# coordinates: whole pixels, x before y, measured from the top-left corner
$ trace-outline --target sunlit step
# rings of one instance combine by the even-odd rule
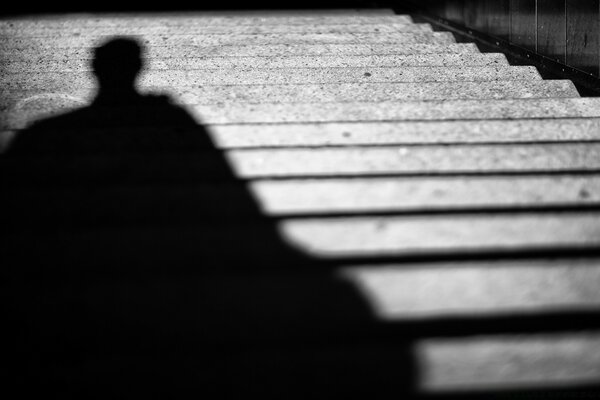
[[[312,68],[335,67],[384,67],[447,66],[484,66],[509,65],[504,54],[492,53],[481,54],[475,53],[433,53],[431,54],[401,55],[396,54],[380,55],[342,55],[250,57],[239,56],[233,57],[224,56],[210,57],[153,58],[148,60],[145,67],[148,70],[185,70],[231,68]],[[92,70],[91,60],[87,59],[55,60],[50,57],[42,63],[33,63],[29,61],[9,61],[4,64],[4,71],[8,73],[31,72],[79,72]]]
[[[322,123],[306,123],[238,125],[210,125],[208,129],[212,139],[219,148],[287,147],[381,145],[424,144],[503,143],[567,141],[600,141],[600,118],[567,118],[560,119],[479,120],[455,121],[400,122],[364,122],[344,123],[340,122]]]
[[[419,387],[421,392],[430,393],[461,393],[466,396],[469,392],[480,392],[490,396],[495,392],[510,390],[537,389],[546,395],[559,398],[570,398],[568,394],[552,393],[553,389],[575,389],[579,387],[596,386],[600,383],[600,333],[596,331],[577,331],[572,333],[550,334],[500,335],[476,336],[464,338],[437,338],[418,341],[416,352],[420,372]],[[594,397],[595,391],[586,391]],[[580,395],[572,394],[576,399]]]
[[[170,89],[159,87],[150,87],[146,89],[148,93],[169,94],[175,103],[188,105],[237,104],[261,104],[266,100],[270,103],[334,103],[353,102],[447,100],[493,99],[542,98],[557,98],[580,97],[572,82],[566,81],[532,81],[463,82],[393,83],[346,83],[275,85],[240,85],[206,86],[195,88]],[[0,99],[0,111],[11,111],[38,107],[45,102],[50,103],[57,107],[70,107],[72,103],[84,105],[92,103],[96,94],[95,90],[90,88],[66,93],[49,93],[43,90],[31,90],[8,93]],[[280,131],[286,131],[286,136],[291,136],[284,127]]]
[[[300,250],[316,257],[360,257],[425,255],[462,253],[473,254],[489,252],[536,251],[553,251],[561,249],[600,249],[600,214],[593,212],[574,213],[497,215],[433,216],[402,216],[295,219],[286,220],[280,223],[281,232],[290,244]]]
[[[75,26],[69,29],[69,34],[79,36],[98,36],[141,35],[145,36],[156,35],[179,35],[202,34],[239,34],[308,33],[342,33],[346,32],[355,33],[396,32],[432,32],[431,24],[421,24],[391,23],[387,24],[375,23],[363,23],[361,24],[326,24],[310,25],[306,24],[276,25],[270,24],[248,25],[200,25],[196,24],[175,26],[154,25],[146,26],[137,25],[117,27],[100,26],[96,27],[85,27]],[[51,26],[28,27],[18,26],[12,26],[0,23],[0,38],[6,40],[18,37],[47,37],[51,38],[59,35],[64,31]]]
[[[478,209],[495,208],[512,208],[567,206],[600,205],[600,179],[597,175],[587,176],[570,176],[477,177],[444,177],[345,179],[336,178],[324,179],[255,181],[250,184],[252,191],[262,207],[263,212],[269,215],[294,214],[319,214],[414,211],[448,211],[474,208]]]
[[[367,175],[392,174],[419,174],[519,172],[576,171],[588,170],[592,171],[600,169],[600,144],[559,143],[555,144],[508,145],[403,146],[346,148],[267,149],[232,150],[226,154],[238,176],[246,178],[273,177]]]
[[[405,15],[324,15],[296,15],[292,16],[262,15],[248,15],[240,12],[226,16],[220,16],[208,12],[204,13],[200,12],[193,15],[188,14],[154,15],[144,16],[144,14],[139,15],[123,14],[119,16],[108,16],[96,15],[92,17],[62,16],[40,20],[32,19],[15,19],[3,21],[2,25],[11,28],[18,28],[29,29],[39,27],[50,27],[60,29],[105,27],[110,28],[141,26],[145,27],[160,26],[174,27],[187,26],[220,26],[227,25],[231,26],[248,25],[307,25],[330,24],[351,24],[376,23],[381,24],[396,23],[413,24],[412,17]]]
[[[292,33],[270,34],[233,34],[229,35],[217,34],[202,34],[147,36],[139,35],[138,40],[146,46],[185,46],[267,44],[289,44],[302,43],[306,44],[325,43],[392,43],[398,45],[409,43],[450,44],[456,42],[453,35],[448,32],[380,32],[373,33]],[[34,50],[41,47],[72,48],[92,48],[110,39],[112,35],[101,35],[82,37],[69,37],[59,34],[55,37],[33,37],[29,38],[17,37],[11,37],[0,42],[0,49],[9,57],[12,52]]]
[[[281,56],[328,56],[398,54],[429,54],[446,53],[450,54],[461,53],[480,53],[474,43],[430,44],[405,44],[401,45],[369,43],[370,44],[282,44],[260,45],[251,44],[237,45],[215,45],[209,46],[205,44],[196,46],[154,46],[147,48],[146,59],[151,60],[155,58],[193,58],[207,56],[224,56],[228,57],[249,56],[262,56],[266,57]],[[49,49],[40,47],[33,50],[24,50],[20,52],[11,52],[8,62],[23,61],[34,63],[43,63],[48,60],[57,60],[63,62],[68,62],[75,59],[92,59],[93,48],[57,48]]]
[[[456,318],[478,318],[540,316],[544,314],[593,311],[600,311],[600,292],[595,289],[600,283],[600,261],[596,259],[555,259],[551,260],[475,261],[385,265],[360,265],[344,267],[339,270],[338,276],[354,285],[367,302],[373,313],[382,321],[430,320]]]
[[[454,66],[452,67],[407,67],[400,69],[389,67],[290,68],[256,69],[249,68],[245,70],[235,68],[198,70],[148,71],[140,80],[140,86],[157,86],[179,88],[207,85],[260,84],[291,84],[393,82],[433,82],[527,80],[542,80],[535,67],[521,66],[484,66],[474,67]],[[51,91],[67,92],[84,87],[96,87],[96,82],[91,72],[74,72],[70,73],[44,72],[25,73],[1,75],[0,80],[5,90],[44,89]]]

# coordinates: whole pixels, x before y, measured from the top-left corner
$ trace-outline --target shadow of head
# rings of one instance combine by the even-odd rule
[[[135,83],[136,79],[143,67],[142,55],[143,51],[142,45],[136,40],[131,38],[118,37],[111,40],[94,49],[94,58],[92,63],[93,71],[97,78],[101,88],[117,88],[133,87]]]

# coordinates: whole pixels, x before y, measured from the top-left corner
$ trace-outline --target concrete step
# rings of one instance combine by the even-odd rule
[[[250,150],[229,153],[240,175],[248,177],[264,176],[325,175],[407,173],[489,172],[567,170],[593,170],[598,168],[598,163],[593,160],[598,151],[596,144],[565,144],[507,145],[506,146],[492,145],[455,146],[451,148],[444,148],[435,146],[345,149],[279,150]],[[294,157],[294,163],[282,162],[288,157]]]
[[[274,147],[299,147],[377,145],[493,143],[514,143],[584,141],[600,141],[600,118],[578,118],[556,119],[490,120],[403,122],[301,123],[294,124],[218,125],[207,126],[208,132],[215,147],[224,149],[239,148]],[[126,137],[128,133],[137,137],[152,136],[160,133],[169,135],[172,131],[167,128],[156,130],[145,128],[125,128],[115,137]],[[3,141],[9,140],[16,132],[3,130],[0,135]]]
[[[274,224],[268,220],[261,223],[227,222],[190,225],[101,227],[92,229],[59,229],[52,227],[23,231],[9,231],[4,240],[8,275],[51,276],[57,279],[80,271],[81,275],[105,274],[116,279],[141,273],[172,276],[189,273],[226,275],[264,271],[327,271],[327,265],[352,262],[359,263],[361,258],[386,262],[390,260],[443,260],[476,257],[487,258],[524,256],[551,257],[558,254],[574,256],[597,251],[600,247],[600,214],[596,211],[553,213],[475,214],[411,216],[375,216],[303,218],[283,219]],[[235,252],[230,246],[235,242]],[[20,265],[30,265],[26,270]],[[320,261],[330,263],[321,266]]]
[[[303,147],[374,145],[420,144],[503,143],[582,141],[600,141],[600,118],[579,118],[553,119],[488,120],[405,122],[306,123],[290,124],[246,125],[212,125],[208,127],[211,138],[218,148],[286,147],[303,146]]]
[[[600,168],[600,145],[596,143],[561,143],[557,144],[489,145],[442,145],[330,148],[265,149],[232,150],[224,153],[212,150],[182,154],[144,154],[126,153],[116,156],[99,155],[59,157],[31,157],[2,160],[1,177],[4,185],[46,185],[94,183],[99,184],[125,184],[229,181],[236,178],[242,179],[312,177],[366,177],[376,175],[416,176],[421,175],[455,175],[557,173],[596,173]],[[119,171],[128,171],[120,175]]]
[[[600,265],[597,259],[559,259],[552,260],[472,261],[415,264],[361,265],[342,267],[337,272],[337,276],[351,282],[365,297],[374,314],[382,321],[400,321],[410,319],[429,319],[455,317],[489,317],[495,315],[545,313],[580,310],[600,310],[600,296],[594,288],[600,281]],[[470,284],[474,281],[479,282],[476,288]]]
[[[470,99],[495,99],[580,97],[571,81],[501,81],[497,82],[390,83],[380,83],[301,85],[254,85],[206,86],[201,89],[185,92],[180,96],[181,102],[188,105],[226,103],[244,103],[261,104],[266,98],[271,103],[327,103],[396,101],[443,100]]]
[[[600,214],[595,212],[576,213],[493,215],[476,215],[456,217],[441,215],[421,217],[415,216],[402,216],[297,219],[281,221],[279,228],[289,244],[314,257],[376,257],[398,255],[422,255],[466,253],[476,254],[490,251],[503,252],[526,251],[532,252],[565,249],[600,249]]]
[[[255,45],[276,44],[339,44],[384,43],[400,45],[424,43],[433,44],[445,44],[456,43],[454,38],[449,32],[399,32],[389,33],[383,32],[381,33],[310,33],[254,34],[240,34],[230,35],[208,34],[195,34],[171,36],[140,36],[138,40],[146,46],[167,46],[171,47],[184,46],[243,45],[251,44]],[[35,51],[39,48],[53,47],[58,48],[82,48],[89,49],[111,38],[113,36],[98,36],[66,38],[60,34],[56,37],[36,38],[12,38],[0,42],[0,50],[10,57],[10,53],[22,51]]]
[[[226,154],[238,177],[251,178],[310,176],[325,176],[403,174],[493,173],[566,171],[597,171],[600,167],[600,145],[596,143],[573,143],[539,144],[516,145],[458,145],[450,146],[440,145],[330,148],[262,149],[232,150]]]
[[[600,117],[598,105],[599,100],[595,98],[564,98],[562,99],[520,99],[498,100],[449,100],[445,101],[358,103],[241,104],[235,103],[227,106],[219,105],[198,105],[188,108],[199,122],[211,124],[274,123],[294,122],[298,123],[317,122],[412,121],[435,120],[526,119],[573,118],[595,118]],[[3,116],[0,120],[0,130],[8,130],[21,129],[37,119],[65,110],[58,105],[45,101]],[[156,111],[147,107],[143,109],[126,109],[121,106],[119,114],[109,108],[96,110],[95,117],[118,118],[131,126],[131,121],[143,120],[143,113]],[[70,102],[69,107],[81,105]]]
[[[404,212],[437,210],[444,211],[471,209],[508,208],[535,208],[595,205],[600,205],[600,177],[595,175],[579,175],[539,176],[506,176],[432,177],[346,178],[291,180],[264,180],[253,181],[250,186],[262,209],[267,215],[349,213],[353,214],[369,212]]]
[[[238,85],[206,86],[190,89],[172,89],[167,92],[180,103],[187,105],[206,105],[228,103],[261,104],[266,98],[271,103],[308,103],[400,101],[492,99],[543,98],[568,98],[579,97],[577,90],[571,81],[528,81],[409,83],[365,83],[274,85]],[[55,101],[55,105],[60,106],[60,97],[76,104],[82,102],[90,105],[96,95],[93,89],[86,89],[66,94],[49,94],[44,90],[31,90],[14,93],[4,92],[0,101],[0,111],[8,112],[12,110],[26,109],[29,103],[41,102],[45,99]],[[163,88],[147,88],[149,92],[161,93]]]
[[[165,70],[186,70],[228,68],[296,68],[300,67],[309,68],[338,67],[404,67],[427,66],[482,66],[509,65],[504,55],[499,53],[482,54],[478,53],[434,53],[432,54],[406,55],[355,55],[333,56],[329,55],[313,56],[235,57],[197,57],[175,58],[156,58],[147,60],[146,71]],[[91,60],[85,59],[57,60],[49,59],[42,62],[20,61],[12,61],[4,63],[4,73],[43,72],[75,72],[92,71]]]
[[[569,118],[563,119],[480,120],[468,121],[384,122],[329,123],[246,125],[211,125],[207,127],[211,141],[216,148],[228,149],[237,148],[347,146],[436,144],[499,143],[566,142],[570,141],[587,142],[600,142],[600,118]],[[174,134],[175,130],[165,129],[136,128],[131,127],[115,133],[114,138],[126,138],[132,135],[142,143],[142,138]],[[16,131],[0,131],[0,150],[6,148],[17,133]]]
[[[466,67],[408,67],[400,69],[391,67],[317,68],[293,68],[257,69],[249,68],[245,70],[235,69],[213,69],[186,71],[179,70],[163,71],[150,71],[139,79],[141,88],[154,86],[176,88],[187,88],[195,86],[247,84],[306,84],[329,83],[426,82],[463,82],[525,80],[543,80],[535,67],[522,66]],[[17,91],[21,90],[42,89],[53,91],[67,92],[76,89],[96,87],[96,83],[91,74],[85,72],[69,73],[29,73],[9,74],[0,76],[0,82],[6,90]]]
[[[175,36],[197,34],[263,34],[286,33],[344,33],[409,32],[432,32],[431,24],[422,24],[393,23],[385,24],[377,23],[371,24],[370,23],[359,24],[275,25],[270,24],[264,25],[209,25],[205,26],[199,25],[164,26],[160,25],[119,27],[73,27],[68,29],[69,34],[73,36],[108,36],[141,35],[145,36],[158,35],[171,35]],[[18,26],[9,26],[0,23],[0,40],[10,40],[14,38],[47,37],[56,37],[64,30],[49,26],[29,27],[25,28]]]
[[[45,27],[59,29],[85,28],[90,29],[99,27],[108,28],[147,27],[160,26],[177,28],[184,27],[206,26],[275,25],[310,25],[335,24],[413,24],[412,18],[407,15],[305,15],[280,16],[248,15],[241,14],[225,16],[220,16],[209,13],[198,13],[194,15],[183,14],[179,15],[169,14],[140,16],[124,15],[120,17],[107,15],[81,16],[72,16],[68,15],[61,17],[48,17],[35,19],[29,18],[6,19],[1,21],[1,25],[11,29],[17,28],[24,29],[34,29],[38,27]]]
[[[287,44],[253,45],[223,45],[177,46],[173,47],[161,46],[153,46],[147,49],[146,59],[150,60],[158,58],[192,58],[213,56],[232,57],[244,56],[251,57],[255,56],[264,57],[293,56],[337,56],[401,54],[407,55],[418,54],[433,54],[442,53],[447,54],[480,53],[474,43],[455,43],[442,45],[436,44],[404,44],[400,46],[393,44],[382,44],[372,43],[370,44]],[[42,63],[53,60],[67,63],[75,59],[92,59],[91,48],[55,48],[50,51],[41,47],[34,49],[24,49],[20,51],[5,52],[6,62],[23,61],[33,64]]]
[[[354,215],[369,213],[447,213],[473,211],[504,211],[570,209],[600,206],[600,176],[596,174],[578,176],[574,174],[511,176],[413,177],[257,180],[245,185],[238,183],[197,182],[177,185],[135,185],[131,187],[107,184],[101,190],[91,191],[85,186],[40,187],[30,186],[14,187],[6,191],[3,202],[4,208],[12,211],[0,215],[4,229],[18,230],[39,228],[43,225],[57,227],[127,226],[135,224],[153,226],[176,224],[200,224],[259,219],[260,215],[283,217],[287,216]],[[257,203],[245,201],[251,195]],[[224,205],[218,208],[212,206],[215,202]],[[140,198],[149,199],[141,203]]]
[[[466,338],[438,338],[419,341],[416,351],[422,373],[419,385],[422,392],[429,395],[452,394],[466,397],[473,393],[505,393],[511,390],[539,390],[543,393],[556,393],[557,397],[571,397],[565,390],[569,388],[574,389],[590,385],[595,388],[587,391],[594,396],[597,391],[596,386],[600,379],[600,335],[598,331],[592,330],[558,334],[541,333],[528,335],[490,335]]]
[[[494,119],[600,117],[600,111],[598,107],[600,100],[595,98],[564,98],[560,99],[457,100],[417,102],[342,103],[300,104],[254,104],[250,105],[232,104],[226,108],[198,105],[190,109],[199,120],[208,123],[217,124],[242,123],[318,122],[359,121],[401,121],[418,120]]]

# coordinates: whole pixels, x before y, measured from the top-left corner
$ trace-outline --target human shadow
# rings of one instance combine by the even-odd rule
[[[18,134],[5,158],[5,183],[12,212],[4,216],[7,254],[6,272],[14,284],[9,288],[10,318],[20,332],[15,348],[20,348],[23,388],[33,381],[45,392],[75,397],[100,398],[138,395],[181,397],[187,392],[219,398],[237,398],[253,393],[264,397],[306,398],[316,393],[325,397],[358,393],[371,394],[393,388],[396,393],[410,392],[414,373],[408,352],[401,339],[392,353],[369,341],[369,329],[378,324],[354,287],[332,274],[332,267],[289,246],[278,232],[275,221],[263,213],[244,180],[237,178],[223,152],[214,145],[206,128],[184,108],[175,104],[168,96],[138,93],[134,84],[143,67],[142,47],[132,38],[114,38],[94,50],[93,71],[99,85],[98,94],[89,106],[34,123]]]

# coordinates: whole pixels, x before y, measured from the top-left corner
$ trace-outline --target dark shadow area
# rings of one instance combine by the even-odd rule
[[[116,38],[95,49],[93,69],[99,83],[98,95],[89,106],[35,123],[19,133],[0,163],[3,193],[11,205],[3,214],[3,290],[8,324],[14,332],[10,378],[24,396],[35,392],[50,398],[238,398],[256,395],[262,398],[335,398],[354,394],[376,396],[392,390],[401,395],[410,395],[415,373],[407,345],[400,334],[391,349],[370,340],[371,329],[379,325],[354,287],[332,275],[332,268],[291,248],[279,235],[274,221],[263,215],[244,181],[236,177],[222,152],[214,146],[205,127],[166,96],[141,94],[135,90],[135,79],[144,66],[141,45],[129,38]]]

